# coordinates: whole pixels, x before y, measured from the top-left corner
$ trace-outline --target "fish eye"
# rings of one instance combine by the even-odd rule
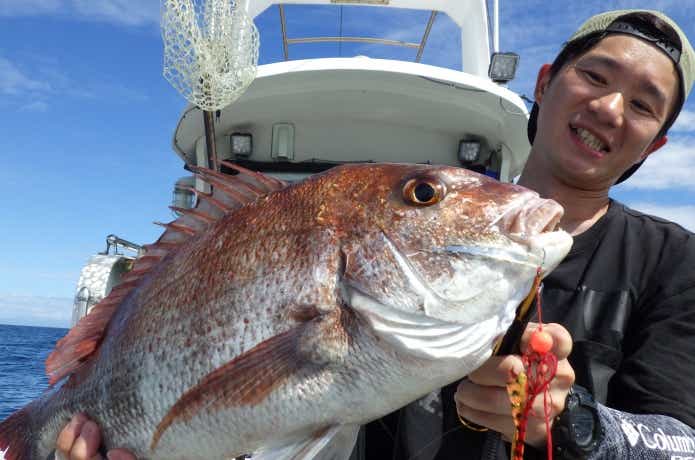
[[[444,185],[439,181],[432,178],[415,178],[406,182],[405,186],[403,188],[403,194],[405,201],[411,204],[419,206],[429,206],[438,203],[444,197]]]

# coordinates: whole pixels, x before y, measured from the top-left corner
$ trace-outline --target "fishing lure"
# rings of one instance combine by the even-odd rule
[[[515,428],[512,444],[511,455],[511,460],[523,460],[524,444],[528,419],[534,401],[537,395],[544,393],[544,417],[546,422],[547,442],[547,460],[552,460],[552,440],[550,430],[550,396],[548,387],[557,370],[557,358],[551,351],[553,344],[552,336],[543,330],[541,310],[541,269],[539,268],[533,285],[528,296],[521,304],[517,310],[517,314],[512,324],[503,338],[498,343],[493,352],[495,356],[521,353],[520,348],[521,338],[531,316],[531,308],[535,297],[539,324],[539,328],[531,336],[528,349],[522,356],[524,371],[514,375],[507,385],[507,391],[511,404]],[[467,428],[476,431],[487,431],[487,428],[475,424],[464,419],[459,415],[460,422]]]
[[[535,399],[538,395],[543,394],[543,406],[547,440],[547,459],[552,460],[552,440],[550,428],[550,400],[549,385],[557,371],[557,357],[552,353],[553,339],[551,335],[543,330],[543,326],[541,312],[540,285],[536,294],[536,303],[538,312],[539,328],[533,332],[529,342],[529,348],[522,356],[524,370],[516,375],[507,385],[507,391],[511,404],[515,430],[512,442],[511,455],[511,460],[523,460],[524,444],[529,415]]]

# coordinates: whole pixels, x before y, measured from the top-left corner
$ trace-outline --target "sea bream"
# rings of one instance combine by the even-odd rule
[[[470,373],[490,357],[494,344],[512,322],[517,305],[528,295],[539,267],[546,274],[560,262],[571,246],[571,236],[555,229],[563,210],[558,204],[520,186],[505,184],[464,169],[426,165],[366,164],[339,167],[290,185],[230,164],[239,174],[230,175],[194,168],[214,189],[212,196],[198,192],[198,206],[170,224],[119,285],[60,341],[46,363],[53,388],[0,424],[0,449],[8,460],[44,459],[53,448],[58,433],[75,412],[84,412],[99,424],[105,446],[128,448],[140,459],[224,459],[252,453],[254,458],[340,458],[349,455],[358,427]]]

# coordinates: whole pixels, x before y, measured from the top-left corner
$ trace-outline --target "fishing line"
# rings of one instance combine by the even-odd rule
[[[529,416],[532,412],[532,407],[536,397],[542,394],[543,398],[543,412],[542,416],[545,424],[546,434],[547,460],[552,460],[552,440],[550,424],[551,404],[551,397],[549,387],[557,372],[558,362],[557,358],[552,351],[553,343],[553,337],[543,330],[541,299],[541,288],[539,283],[536,294],[536,307],[539,326],[531,335],[528,348],[521,356],[524,370],[518,374],[512,374],[513,380],[507,384],[507,390],[511,405],[515,429],[512,444],[512,460],[523,460],[524,446]],[[541,272],[540,266],[536,275],[540,280]]]

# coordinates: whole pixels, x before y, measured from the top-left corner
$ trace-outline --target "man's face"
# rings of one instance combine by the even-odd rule
[[[551,173],[558,179],[580,188],[609,188],[625,170],[645,157],[662,144],[653,144],[655,137],[667,119],[678,96],[678,76],[674,65],[664,53],[654,46],[640,39],[626,35],[611,35],[600,41],[594,48],[564,65],[558,73],[551,78],[547,68],[541,71],[535,97],[539,104],[538,129],[533,149],[544,157]]]

